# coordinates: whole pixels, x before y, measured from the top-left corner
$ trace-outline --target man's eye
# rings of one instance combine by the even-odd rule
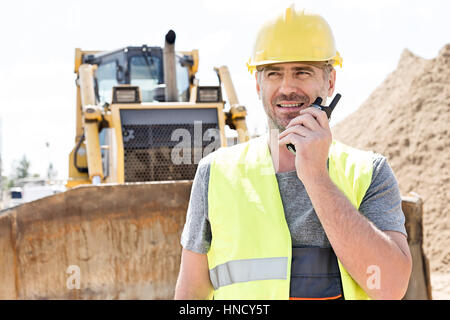
[[[310,74],[310,72],[304,71],[298,71],[296,74],[299,76],[309,76]]]
[[[268,77],[273,78],[277,77],[281,74],[279,72],[271,71],[273,72],[269,72],[267,75]]]

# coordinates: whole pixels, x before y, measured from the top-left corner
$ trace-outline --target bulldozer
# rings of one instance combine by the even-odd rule
[[[69,155],[69,177],[66,191],[14,207],[0,212],[0,299],[173,299],[181,256],[180,234],[184,225],[192,183],[199,160],[217,148],[247,141],[250,137],[246,125],[246,108],[240,104],[227,66],[213,68],[218,77],[218,86],[201,86],[196,76],[199,64],[198,50],[175,52],[176,34],[171,30],[165,36],[164,47],[146,46],[128,47],[112,51],[93,51],[75,50],[76,98],[76,127],[74,147]],[[423,254],[421,221],[422,207],[420,198],[404,198],[403,203],[410,246],[414,262],[413,272],[406,299],[432,299],[428,263]],[[223,98],[222,89],[227,97],[227,102]],[[227,130],[234,135],[227,136]]]
[[[173,295],[181,256],[180,236],[184,223],[192,182],[200,159],[218,148],[249,140],[246,122],[246,108],[239,103],[227,66],[213,68],[218,77],[219,85],[201,86],[196,76],[199,65],[199,50],[175,52],[176,33],[171,29],[165,36],[164,46],[131,46],[112,51],[97,51],[75,50],[76,97],[76,121],[75,144],[69,155],[69,169],[67,191],[5,210],[0,216],[0,246],[2,270],[0,274],[0,299],[170,299]],[[226,125],[231,133],[226,135]]]

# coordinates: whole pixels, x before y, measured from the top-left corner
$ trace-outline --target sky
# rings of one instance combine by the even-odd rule
[[[15,163],[25,154],[31,162],[31,172],[45,176],[50,162],[55,166],[59,180],[68,177],[68,158],[75,142],[75,94],[74,53],[76,48],[87,50],[111,50],[133,45],[163,46],[164,36],[171,28],[177,33],[176,50],[183,51],[199,49],[200,64],[197,76],[201,85],[217,85],[218,81],[212,68],[224,65],[228,66],[241,104],[245,105],[248,111],[247,123],[250,133],[263,133],[266,127],[266,119],[255,89],[255,80],[247,71],[246,64],[252,52],[255,36],[261,24],[293,3],[299,8],[304,8],[320,14],[327,20],[333,30],[338,50],[343,58],[343,68],[337,68],[336,91],[343,95],[333,115],[331,126],[355,111],[397,65],[401,54],[405,48],[426,59],[434,58],[445,44],[450,43],[450,0],[379,0],[375,1],[343,0],[286,1],[282,0],[244,0],[138,1],[134,0],[120,1],[109,0],[47,1],[15,0],[0,4],[0,122],[0,150],[3,164],[2,175],[11,175]]]

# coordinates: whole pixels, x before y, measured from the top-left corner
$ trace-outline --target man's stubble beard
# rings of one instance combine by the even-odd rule
[[[262,101],[263,107],[266,113],[267,119],[268,117],[268,122],[269,130],[279,130],[280,133],[287,129],[286,128],[283,124],[280,123],[275,114],[274,108],[272,107],[272,103],[263,98]],[[318,95],[317,96],[322,98],[325,103],[326,103],[327,98],[327,94],[328,88],[324,86],[323,88],[322,86],[322,93]],[[290,121],[300,115],[301,114],[296,114],[298,115],[294,115],[288,120]],[[310,101],[310,105],[314,102]]]
[[[266,115],[268,119],[268,124],[269,130],[278,130],[279,134],[280,133],[287,129],[286,128],[283,124],[281,124],[279,120],[276,116],[273,107],[272,109],[272,104],[264,99],[262,99],[263,107],[266,113]],[[297,116],[299,115],[295,115],[291,120]]]
[[[280,133],[284,131],[286,128],[277,122],[273,117],[269,116],[268,120],[269,122],[269,129],[272,130],[278,130]]]

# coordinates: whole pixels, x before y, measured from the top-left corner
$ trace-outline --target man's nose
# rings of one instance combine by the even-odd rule
[[[289,76],[284,76],[281,81],[279,89],[279,93],[287,95],[289,95],[289,94],[297,91],[297,87],[295,85],[295,81]]]

